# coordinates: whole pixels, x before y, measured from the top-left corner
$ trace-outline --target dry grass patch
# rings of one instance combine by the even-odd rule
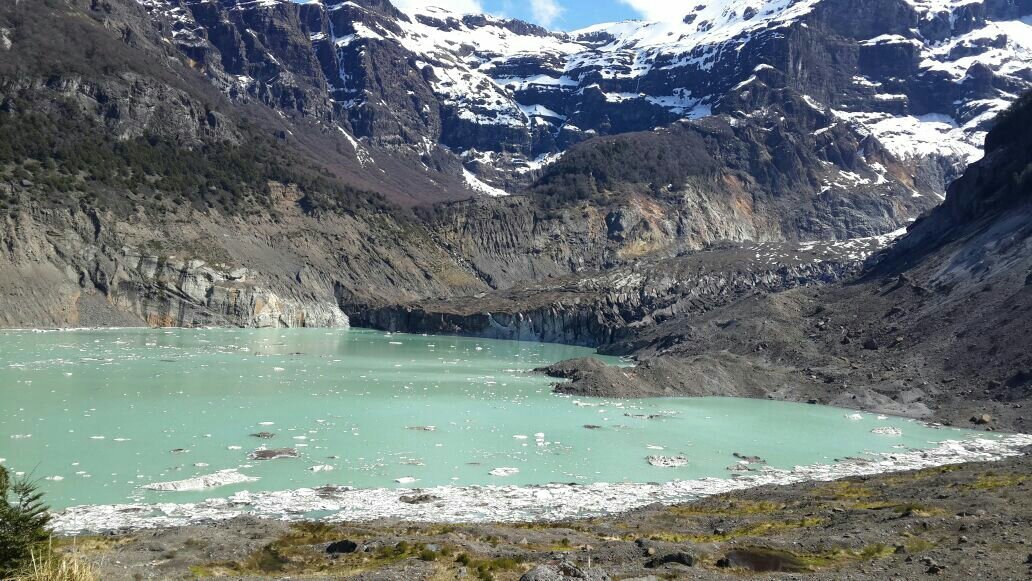
[[[971,490],[994,490],[1022,485],[1030,479],[1029,475],[1013,473],[1009,474],[996,474],[992,472],[987,472],[977,477],[972,483],[968,484],[962,485],[963,488]]]
[[[23,574],[14,577],[14,581],[100,581],[100,577],[96,567],[90,562],[73,553],[67,554],[61,554],[48,550],[33,552],[29,566]]]
[[[678,516],[740,516],[763,515],[777,513],[789,508],[786,504],[767,501],[737,500],[730,500],[718,504],[711,502],[704,502],[688,504],[671,507],[668,512]]]
[[[821,526],[827,523],[825,519],[813,517],[791,520],[767,521],[754,522],[728,531],[705,534],[654,532],[647,534],[651,540],[678,543],[688,542],[695,543],[701,543],[722,542],[741,538],[769,536],[792,530]]]

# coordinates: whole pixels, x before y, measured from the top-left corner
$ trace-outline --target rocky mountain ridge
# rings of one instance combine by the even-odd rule
[[[327,2],[150,0],[42,0],[2,6],[0,19],[5,41],[0,48],[0,222],[0,268],[9,303],[4,326],[139,324],[336,324],[367,309],[530,286],[536,281],[631,267],[636,261],[674,259],[720,243],[842,241],[874,237],[896,230],[935,205],[945,166],[925,156],[920,163],[894,152],[892,141],[842,117],[845,102],[819,101],[829,43],[842,43],[848,71],[859,62],[857,38],[945,11],[958,17],[934,42],[1005,24],[1021,31],[1024,3],[992,0],[982,7],[900,5],[871,17],[862,34],[833,21],[837,2],[767,3],[749,19],[739,2],[707,31],[689,21],[653,38],[656,24],[628,23],[575,33],[555,33],[517,21],[429,12],[407,16],[385,1]],[[1020,33],[969,52],[968,69],[989,58],[992,82],[950,92],[957,108],[988,95],[1005,102],[1027,76],[1020,62]],[[661,99],[688,69],[720,86],[700,117]],[[641,80],[643,90],[619,101],[591,97],[594,91],[623,93]],[[864,112],[884,111],[884,99],[850,101]],[[140,264],[178,265],[154,279]],[[899,81],[903,95],[922,75],[912,71]],[[532,70],[542,78],[521,88],[500,79],[529,79]],[[203,293],[186,291],[195,275],[204,280]],[[675,59],[705,47],[706,60]],[[229,275],[242,267],[249,272],[245,285]],[[796,44],[807,33],[820,49]]]
[[[461,174],[470,190],[493,194],[526,183],[525,178],[572,145],[595,135],[647,130],[679,119],[705,117],[730,94],[747,92],[760,71],[770,68],[782,74],[778,87],[792,89],[843,122],[878,138],[896,157],[911,162],[916,174],[938,193],[978,155],[989,121],[1032,84],[1028,62],[1032,49],[1032,8],[1026,0],[988,0],[976,2],[881,0],[858,3],[844,0],[721,0],[688,7],[682,22],[629,22],[600,25],[568,33],[552,32],[523,22],[478,15],[459,15],[431,7],[406,15],[385,1],[324,0],[299,4],[287,0],[198,2],[194,0],[139,0],[173,40],[222,91],[238,100],[254,99],[283,111],[315,119],[352,145],[356,156],[372,164],[379,149],[405,155],[432,170],[434,156],[455,153],[472,176]]]
[[[906,235],[872,260],[863,274],[850,282],[770,294],[758,293],[704,312],[686,312],[637,330],[633,336],[609,346],[611,352],[636,354],[642,365],[618,376],[605,367],[572,365],[555,370],[563,376],[576,378],[569,391],[599,395],[669,394],[692,395],[735,392],[743,385],[751,386],[750,396],[818,402],[998,429],[1029,430],[1029,419],[1023,411],[1032,395],[1032,362],[1024,341],[1015,339],[1028,336],[1032,310],[1032,156],[1027,129],[1032,113],[1032,96],[1025,96],[1002,117],[987,139],[986,155],[950,187],[946,202],[910,227]],[[775,369],[789,390],[774,389],[755,380]]]

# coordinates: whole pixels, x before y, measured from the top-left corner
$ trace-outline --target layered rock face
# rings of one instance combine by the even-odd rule
[[[348,319],[332,299],[323,301],[282,298],[274,292],[258,286],[248,280],[250,274],[246,268],[240,268],[225,272],[211,267],[196,259],[186,262],[175,259],[162,260],[157,256],[146,256],[126,249],[120,258],[124,260],[114,280],[111,301],[118,308],[136,314],[150,326],[166,327],[171,326],[184,327],[209,325],[255,327],[349,327]]]
[[[607,348],[620,344],[619,353],[631,353],[638,332],[679,317],[703,313],[754,293],[775,293],[802,286],[819,285],[842,281],[858,274],[866,258],[892,241],[892,236],[833,243],[786,244],[780,243],[730,245],[676,258],[637,261],[634,266],[615,268],[603,273],[584,274],[513,287],[505,291],[448,300],[424,301],[364,310],[354,318],[358,324],[392,331],[455,334],[502,339],[553,342]]]
[[[338,307],[332,286],[299,279],[285,285],[247,268],[208,264],[198,258],[184,259],[119,245],[145,229],[121,224],[131,232],[109,231],[105,215],[77,212],[63,215],[44,213],[4,221],[0,230],[7,252],[0,258],[1,290],[7,306],[0,315],[0,325],[7,327],[39,327],[147,325],[151,326],[348,327],[348,318]]]

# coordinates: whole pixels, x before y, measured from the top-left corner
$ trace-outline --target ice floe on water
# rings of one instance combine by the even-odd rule
[[[490,471],[489,474],[492,476],[505,477],[514,475],[519,473],[519,469],[512,467],[500,467]]]
[[[893,436],[901,436],[903,433],[900,428],[883,426],[884,427],[878,427],[871,430],[871,433],[882,435]]]
[[[653,466],[667,468],[679,467],[687,465],[688,461],[687,457],[682,455],[674,456],[650,455],[646,459],[649,464]]]
[[[228,519],[244,514],[295,521],[317,513],[326,521],[365,521],[390,518],[419,522],[504,522],[547,521],[614,514],[656,502],[670,504],[685,502],[705,496],[765,485],[819,481],[968,462],[997,460],[1022,454],[1022,449],[1032,444],[1031,435],[1011,435],[996,439],[978,438],[945,441],[933,449],[876,454],[864,459],[851,459],[832,464],[813,464],[788,470],[765,467],[730,478],[710,478],[675,481],[661,484],[603,483],[580,485],[504,486],[444,486],[420,490],[436,499],[430,506],[400,502],[397,489],[385,488],[355,489],[344,487],[305,488],[278,492],[239,492],[231,496],[194,503],[98,505],[73,507],[55,514],[51,525],[56,532],[68,533],[177,526]],[[232,470],[165,485],[183,487],[203,478],[217,477],[216,482],[247,477]],[[397,479],[412,482],[412,477]]]
[[[298,458],[300,453],[294,448],[286,448],[272,449],[260,448],[248,454],[248,459],[253,460],[272,460],[284,458]]]
[[[255,482],[259,479],[245,475],[234,469],[227,469],[212,474],[194,477],[182,480],[176,481],[154,483],[142,486],[146,489],[158,491],[191,492],[200,491],[235,484]]]

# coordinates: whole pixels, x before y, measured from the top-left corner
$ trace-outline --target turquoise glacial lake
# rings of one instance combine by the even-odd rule
[[[639,483],[735,476],[736,453],[764,458],[766,466],[789,469],[798,465],[832,463],[839,458],[911,448],[928,449],[945,440],[963,438],[967,432],[932,428],[913,421],[820,406],[726,398],[607,400],[554,395],[550,379],[531,370],[567,358],[591,355],[592,351],[571,346],[452,337],[389,334],[367,330],[226,330],[116,329],[48,332],[0,331],[0,457],[7,468],[39,480],[53,508],[95,504],[193,502],[247,491],[280,491],[329,485],[376,488],[567,483]],[[188,491],[150,490],[147,485],[185,480],[234,468],[250,481]],[[298,457],[252,461],[249,454],[260,448],[295,448]],[[686,463],[671,468],[651,465],[648,456],[681,457]],[[267,439],[252,436],[260,431],[275,434]]]

